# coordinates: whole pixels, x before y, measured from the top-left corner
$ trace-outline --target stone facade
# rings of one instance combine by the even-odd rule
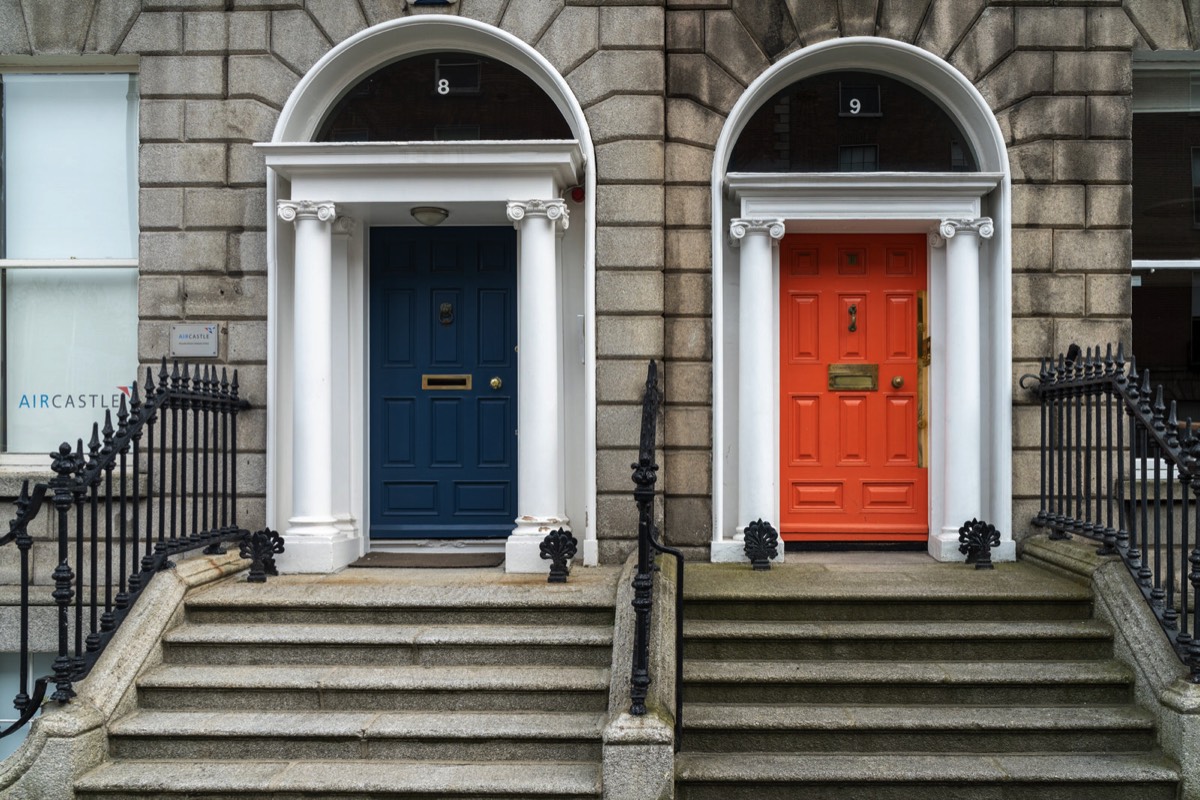
[[[1036,370],[1036,358],[1069,345],[1130,340],[1131,176],[1131,51],[1147,49],[1193,49],[1200,38],[1200,6],[1193,0],[1092,0],[1071,5],[1027,0],[461,0],[452,6],[420,6],[394,0],[0,0],[0,62],[19,66],[28,57],[56,65],[136,57],[141,89],[139,359],[149,363],[164,353],[168,325],[187,320],[221,320],[224,364],[239,369],[243,394],[261,406],[241,419],[243,523],[257,525],[264,508],[267,284],[265,168],[252,143],[269,140],[277,117],[298,81],[331,47],[371,25],[410,14],[456,14],[499,27],[535,47],[565,78],[586,113],[596,151],[597,521],[602,561],[618,560],[631,548],[636,529],[628,467],[636,447],[638,406],[646,359],[663,360],[666,401],[661,432],[661,519],[667,540],[702,558],[712,537],[712,261],[711,178],[713,150],[729,111],[748,85],[783,56],[834,37],[877,36],[905,41],[945,59],[973,81],[994,112],[1009,148],[1013,185],[1013,376]],[[1014,517],[1022,533],[1036,499],[1036,412],[1014,388]]]

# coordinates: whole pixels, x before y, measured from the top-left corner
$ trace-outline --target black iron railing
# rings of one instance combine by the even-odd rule
[[[1040,507],[1033,524],[1049,529],[1051,539],[1066,539],[1074,533],[1101,541],[1100,554],[1119,554],[1182,661],[1190,668],[1192,682],[1200,682],[1200,615],[1195,614],[1195,598],[1200,595],[1200,514],[1196,514],[1195,498],[1200,497],[1200,443],[1189,418],[1181,426],[1174,401],[1165,406],[1162,386],[1153,387],[1148,370],[1138,373],[1135,358],[1126,360],[1123,347],[1082,351],[1074,344],[1066,355],[1042,361],[1039,374],[1022,376],[1021,386],[1034,392],[1040,400]]]
[[[17,513],[0,545],[14,544],[19,551],[20,575],[19,633],[21,654],[18,693],[13,703],[21,716],[0,737],[20,729],[41,708],[49,683],[55,687],[50,699],[63,704],[75,696],[74,684],[86,676],[155,573],[173,566],[170,556],[200,548],[209,554],[225,553],[222,543],[240,540],[243,557],[253,558],[251,581],[274,572],[273,553],[282,552],[282,539],[273,531],[250,532],[238,526],[237,417],[250,404],[239,396],[237,371],[230,382],[226,371],[175,364],[170,372],[164,358],[156,384],[149,368],[142,388],[133,383],[128,400],[122,395],[115,419],[107,410],[102,428],[94,423],[86,449],[82,439],[73,447],[65,441],[51,457],[55,477],[31,490],[26,480],[17,502]],[[31,680],[28,667],[31,642],[31,595],[50,587],[31,584],[31,561],[34,539],[29,526],[43,510],[54,515],[52,536],[57,546],[51,598],[56,609],[57,651],[52,674]]]
[[[658,467],[655,461],[657,415],[663,397],[658,386],[656,362],[650,360],[643,399],[638,463],[633,464],[634,498],[638,508],[638,567],[633,583],[634,590],[635,630],[631,677],[631,714],[640,716],[647,713],[646,703],[652,678],[650,671],[651,618],[653,607],[654,573],[658,571],[652,553],[668,554],[676,558],[675,633],[675,750],[680,748],[682,729],[682,648],[684,558],[681,552],[660,543],[654,519],[653,506]]]

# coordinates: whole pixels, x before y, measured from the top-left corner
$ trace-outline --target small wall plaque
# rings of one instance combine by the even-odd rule
[[[175,358],[217,358],[219,351],[219,325],[215,323],[196,323],[171,325],[170,340],[170,357]]]

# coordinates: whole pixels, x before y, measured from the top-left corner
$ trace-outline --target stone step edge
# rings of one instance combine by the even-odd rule
[[[328,792],[345,793],[428,794],[433,798],[451,794],[467,796],[495,794],[535,797],[573,795],[592,798],[600,795],[600,766],[570,762],[534,762],[468,763],[336,760],[274,761],[239,760],[235,769],[214,770],[212,763],[165,760],[140,761],[120,759],[108,762],[76,779],[75,792],[155,793],[155,797],[198,794],[209,796],[226,792],[289,793]]]
[[[526,625],[501,627],[482,625],[440,626],[386,625],[325,625],[253,623],[249,624],[189,622],[174,629],[163,636],[166,644],[263,645],[335,645],[394,646],[469,645],[520,646],[531,645],[554,646],[611,646],[613,639],[612,626],[567,625],[546,629]]]
[[[800,731],[848,731],[863,732],[896,731],[956,731],[965,733],[1031,732],[1054,731],[1153,731],[1155,726],[1153,715],[1133,704],[1107,705],[1090,705],[1084,708],[1069,706],[999,706],[848,704],[781,704],[757,706],[740,704],[734,708],[718,703],[684,703],[684,731],[734,731],[764,733]]]
[[[953,782],[990,783],[1115,783],[1152,782],[1175,783],[1180,777],[1178,767],[1158,753],[1105,755],[1087,754],[947,754],[883,755],[875,753],[853,754],[801,754],[692,753],[684,752],[676,756],[676,779],[680,781],[737,783],[751,781],[758,783],[942,783]]]
[[[1059,640],[1064,639],[1103,640],[1112,639],[1112,630],[1107,624],[1092,621],[1054,622],[985,621],[979,622],[937,621],[793,621],[693,620],[684,623],[684,637],[686,641],[723,639],[736,642],[777,639],[822,639],[840,641],[862,638],[903,641],[920,639],[978,641]]]
[[[1088,684],[1099,681],[1129,683],[1134,679],[1131,670],[1120,662],[1110,659],[1082,661],[1050,660],[1026,661],[952,661],[943,659],[920,661],[760,660],[709,660],[685,659],[683,667],[684,683],[744,683],[748,677],[779,683],[821,682],[831,685],[878,683],[956,684],[985,682],[997,685],[1030,684],[1055,685]]]
[[[609,669],[602,667],[512,666],[409,666],[369,667],[285,665],[241,666],[176,665],[166,664],[154,668],[138,679],[139,688],[159,689],[308,690],[372,691],[377,690],[476,691],[609,691]]]
[[[243,737],[301,739],[313,738],[398,739],[416,738],[446,740],[503,739],[527,739],[564,741],[600,740],[607,717],[601,713],[553,712],[363,712],[295,711],[267,714],[257,711],[138,710],[110,724],[108,731],[112,737],[234,738]]]

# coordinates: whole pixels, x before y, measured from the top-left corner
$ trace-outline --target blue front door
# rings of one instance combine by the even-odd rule
[[[454,538],[507,536],[513,530],[516,513],[516,237],[512,228],[372,228],[370,234],[370,533],[373,538]]]

